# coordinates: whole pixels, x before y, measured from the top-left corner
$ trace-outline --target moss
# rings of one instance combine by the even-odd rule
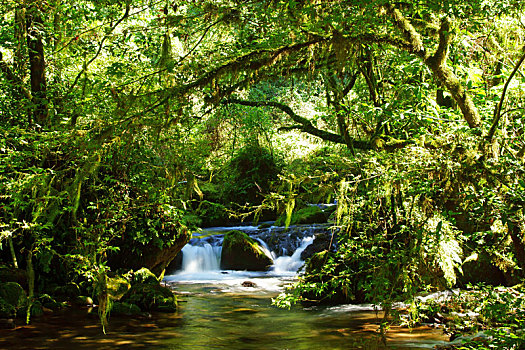
[[[223,249],[231,249],[234,247],[241,247],[245,251],[251,251],[255,253],[262,252],[255,240],[254,240],[245,233],[241,231],[236,230],[230,231],[226,233],[223,241]]]
[[[43,294],[38,297],[38,301],[42,304],[42,306],[48,309],[55,310],[61,309],[61,308],[65,307],[65,304],[57,301],[47,294]]]
[[[129,281],[122,277],[115,277],[111,278],[107,278],[107,284],[108,292],[110,296],[110,298],[114,300],[118,300],[129,290],[131,286],[129,282]]]
[[[120,302],[137,305],[142,311],[153,311],[174,312],[177,308],[177,302],[174,294],[170,289],[162,286],[157,281],[157,284],[145,283],[134,284],[122,298]]]
[[[271,257],[267,256],[256,241],[251,238],[246,234],[240,231],[230,231],[225,234],[221,256],[221,268],[224,269],[245,270],[258,271],[266,271],[273,263]]]
[[[25,292],[19,284],[15,282],[9,282],[0,284],[0,298],[4,299],[8,303],[16,309],[24,308],[27,304],[27,297]]]
[[[2,298],[0,296],[0,318],[14,318],[16,315],[16,308],[12,305]]]
[[[132,284],[158,284],[159,282],[157,278],[151,271],[146,268],[142,268],[134,272],[133,277]]]
[[[303,208],[292,214],[290,225],[305,224],[322,223],[326,222],[327,218],[326,214],[317,206],[310,206]],[[275,223],[276,226],[284,226],[286,218],[286,214],[284,214],[279,217]]]
[[[122,315],[132,316],[135,315],[141,315],[142,313],[141,309],[136,305],[134,304],[123,302],[113,302],[112,305],[111,314]]]

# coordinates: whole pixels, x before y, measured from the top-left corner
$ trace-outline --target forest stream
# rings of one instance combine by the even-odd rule
[[[446,342],[442,330],[426,327],[411,329],[393,326],[387,333],[386,344],[380,341],[377,331],[383,313],[372,305],[345,305],[330,307],[304,307],[296,306],[289,310],[280,309],[272,305],[272,299],[296,278],[296,271],[303,263],[300,259],[301,251],[312,242],[311,228],[302,229],[303,237],[295,236],[297,248],[292,255],[274,256],[274,265],[268,272],[224,271],[219,268],[221,233],[225,228],[216,228],[205,232],[201,238],[195,239],[183,249],[182,268],[165,277],[164,282],[179,294],[179,311],[173,314],[154,314],[149,317],[127,318],[120,316],[111,317],[107,336],[102,333],[95,310],[77,309],[58,312],[34,319],[31,325],[19,327],[16,331],[1,334],[0,349],[104,349],[127,348],[191,349],[378,349],[386,348],[405,349],[428,349]],[[243,231],[255,231],[255,227],[243,227]]]

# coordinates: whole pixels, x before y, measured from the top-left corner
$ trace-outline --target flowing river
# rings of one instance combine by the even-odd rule
[[[446,342],[441,330],[428,327],[412,329],[392,327],[387,334],[386,343],[376,333],[382,314],[371,305],[345,305],[334,307],[322,307],[304,308],[298,305],[287,311],[273,306],[271,300],[296,278],[296,271],[303,263],[300,258],[301,253],[312,241],[315,228],[303,228],[300,233],[289,233],[290,240],[273,249],[265,246],[274,259],[274,267],[268,272],[222,271],[219,266],[223,228],[218,228],[206,232],[189,243],[183,250],[183,258],[181,268],[166,276],[164,282],[180,294],[179,311],[173,314],[156,314],[152,317],[133,318],[111,317],[108,335],[101,334],[95,311],[86,317],[84,310],[69,310],[46,316],[0,339],[0,349],[7,349],[152,349],[334,349],[429,349]],[[243,226],[243,230],[253,234],[257,228]],[[288,250],[293,255],[285,255]],[[277,257],[276,250],[282,254]]]

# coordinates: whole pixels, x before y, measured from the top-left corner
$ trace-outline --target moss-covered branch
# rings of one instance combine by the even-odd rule
[[[444,17],[442,21],[438,32],[439,36],[438,46],[434,54],[430,55],[424,47],[421,37],[417,31],[412,25],[409,20],[404,17],[401,12],[392,5],[386,6],[387,11],[391,16],[393,22],[402,33],[406,41],[403,46],[397,46],[403,49],[407,49],[421,58],[426,65],[430,68],[436,78],[445,86],[459,106],[468,125],[472,128],[478,128],[481,124],[481,119],[478,111],[468,93],[450,68],[446,64],[450,44],[452,40],[452,24],[450,18]]]

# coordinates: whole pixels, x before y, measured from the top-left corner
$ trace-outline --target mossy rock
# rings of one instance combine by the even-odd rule
[[[226,232],[223,242],[221,257],[221,269],[258,271],[267,271],[273,264],[272,258],[266,255],[257,242],[241,231],[235,231]]]
[[[23,308],[27,306],[27,297],[26,293],[22,287],[18,283],[14,282],[9,282],[0,284],[0,296],[3,300],[11,305],[17,310]]]
[[[300,209],[292,214],[291,218],[290,225],[308,224],[321,223],[325,223],[327,220],[327,215],[319,207],[315,206],[310,206]],[[278,226],[285,226],[286,214],[283,214],[276,220],[275,225]]]
[[[130,282],[126,279],[122,277],[116,276],[118,277],[109,277],[107,280],[107,287],[109,295],[112,300],[118,300],[129,290],[131,286]],[[143,278],[146,273],[142,275]]]
[[[48,309],[55,310],[61,309],[61,308],[65,307],[65,304],[57,301],[49,295],[47,294],[43,294],[38,297],[38,301],[42,304],[42,306]]]
[[[134,272],[132,281],[132,285],[139,284],[159,284],[159,280],[158,279],[151,271],[146,268],[142,268]]]
[[[12,305],[2,298],[0,296],[0,319],[7,318],[14,318],[16,315],[16,308]]]
[[[138,305],[124,302],[113,302],[111,308],[111,314],[120,315],[132,316],[137,315],[142,315],[142,312]]]
[[[162,286],[157,281],[157,284],[147,283],[143,283],[133,284],[126,294],[120,300],[122,303],[135,304],[143,311],[157,311],[174,312],[177,308],[177,304],[175,296],[170,289]]]
[[[462,266],[462,271],[463,273],[458,276],[458,285],[463,286],[470,284],[484,283],[495,286],[503,285],[507,284],[505,273],[491,261],[491,258],[485,253],[480,253],[476,259],[465,262]]]

